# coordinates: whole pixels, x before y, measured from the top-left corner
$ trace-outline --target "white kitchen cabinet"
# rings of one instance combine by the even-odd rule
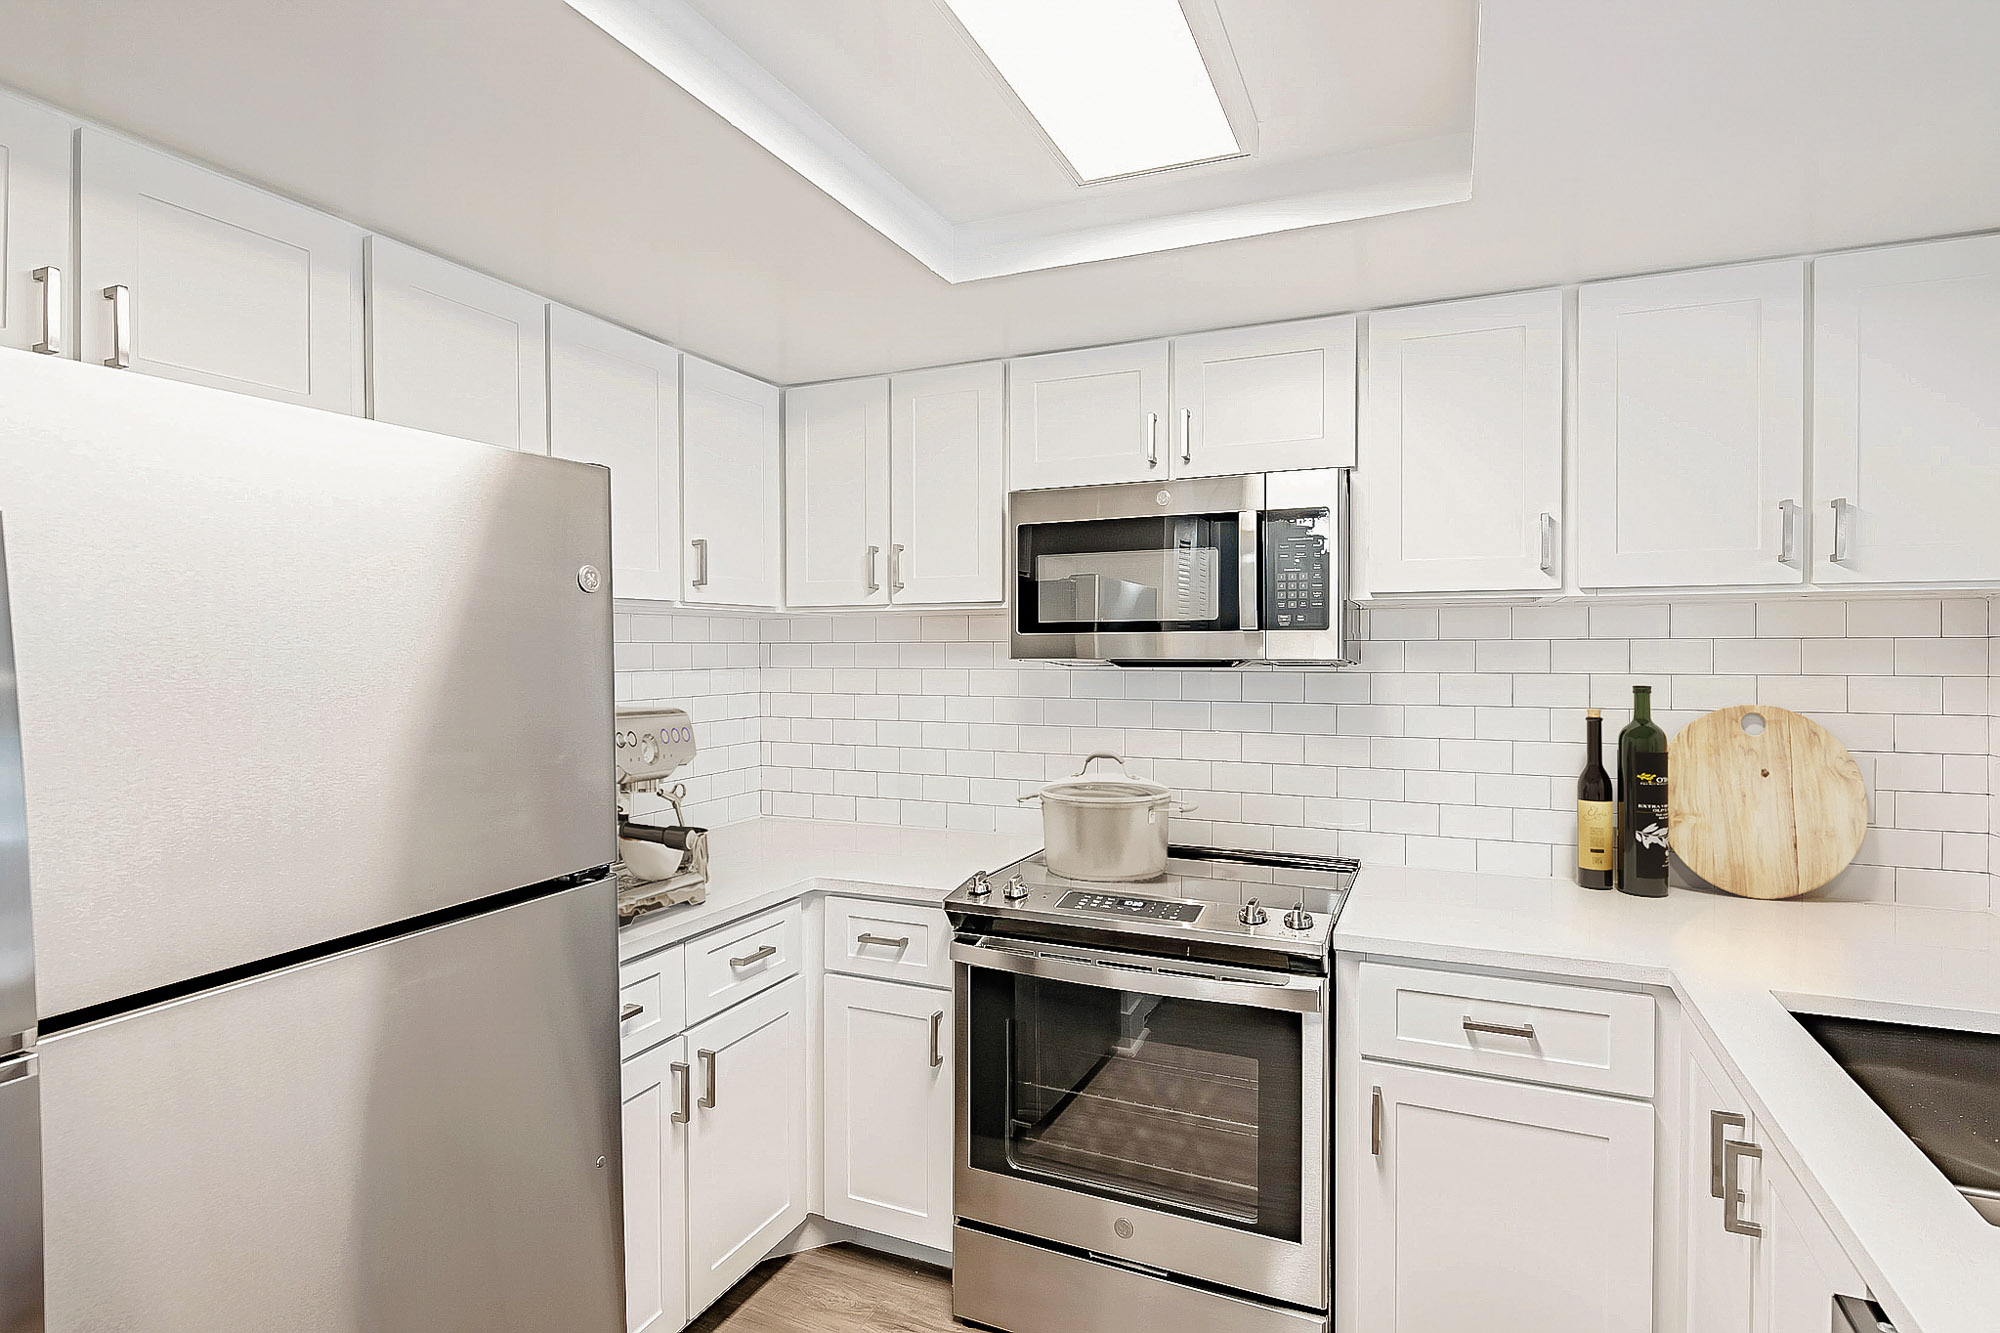
[[[1825,1333],[1835,1295],[1868,1298],[1867,1285],[1788,1166],[1774,1155],[1762,1161],[1765,1184],[1764,1256],[1759,1276],[1760,1302],[1754,1318],[1758,1333]]]
[[[348,413],[362,410],[362,232],[349,224],[175,157],[87,128],[79,136],[80,189],[79,236],[80,339],[83,359],[202,385]]]
[[[1356,459],[1356,322],[1352,315],[1180,337],[1172,344],[1172,477],[1226,476],[1259,472],[1353,466]]]
[[[1586,285],[1580,290],[1578,318],[1578,581],[1584,587],[1618,589],[1676,586],[1796,585],[1806,579],[1805,492],[1805,264],[1782,261],[1672,273]]]
[[[1356,486],[1357,522],[1361,531],[1361,581],[1367,594],[1554,591],[1560,589],[1563,495],[1562,294],[1549,290],[1381,312],[1368,316],[1368,373]]]
[[[1378,1125],[1380,1146],[1360,1163],[1361,1177],[1347,1193],[1359,1214],[1348,1225],[1354,1244],[1355,1327],[1374,1333],[1425,1333],[1474,1328],[1501,1333],[1653,1333],[1653,1109],[1644,1102],[1362,1060],[1360,1086],[1363,1133]]]
[[[689,1321],[686,1258],[687,1230],[687,1174],[689,1071],[686,1037],[675,1037],[624,1061],[621,1067],[627,1333],[674,1333]]]
[[[531,293],[376,235],[368,243],[369,405],[372,418],[530,453],[548,453],[547,366],[545,301]]]
[[[806,1005],[802,979],[794,978],[724,1012],[691,1030],[686,1037],[693,1054],[693,1107],[688,1139],[688,1277],[691,1311],[702,1311],[752,1268],[806,1217],[807,1171]]]
[[[890,597],[884,562],[890,546],[890,390],[887,376],[802,386],[784,392],[786,550],[785,604],[795,607],[886,605]]]
[[[671,347],[565,307],[548,306],[549,451],[557,457],[605,465],[611,472],[612,589],[618,597],[670,601],[680,597],[681,452],[680,441],[680,354]]]
[[[1001,363],[983,363],[897,374],[890,379],[890,594],[893,602],[928,605],[995,603],[1004,600],[1006,495],[1004,422],[1005,371]]]
[[[72,258],[72,140],[76,124],[32,102],[0,93],[0,299],[0,347],[76,357],[73,289],[78,277]]]
[[[1964,583],[2000,581],[2000,465],[2000,374],[2000,236],[1989,235],[1832,255],[1814,261],[1813,428],[1814,579],[1825,585],[1931,582]]]
[[[698,604],[774,608],[781,604],[781,392],[775,387],[691,356],[683,357],[682,410],[683,601]]]
[[[1744,1220],[1755,1219],[1754,1196],[1760,1185],[1761,1157],[1738,1153],[1736,1168],[1743,1201],[1726,1201],[1721,1197],[1726,1148],[1729,1142],[1753,1143],[1754,1133],[1748,1107],[1728,1079],[1706,1054],[1700,1035],[1686,1028],[1686,1110],[1682,1120],[1683,1169],[1682,1176],[1686,1329],[1693,1333],[1750,1333],[1760,1249],[1755,1238],[1724,1226],[1725,1214]]]
[[[1019,358],[1008,364],[1009,405],[1008,442],[1010,483],[1014,489],[1037,489],[1138,481],[1168,477],[1169,342],[1161,340]]]
[[[831,1220],[943,1250],[951,1245],[953,1148],[952,995],[949,991],[829,974],[823,983],[823,1107],[825,1214]]]

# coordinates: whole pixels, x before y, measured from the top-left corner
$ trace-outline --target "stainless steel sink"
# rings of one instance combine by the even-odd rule
[[[1796,1018],[1988,1222],[2000,1227],[2000,1035],[1799,1013]]]

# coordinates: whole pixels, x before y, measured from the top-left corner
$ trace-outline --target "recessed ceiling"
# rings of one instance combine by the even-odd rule
[[[1117,0],[1094,7],[1115,15],[1155,68],[1198,80],[1206,100],[1181,118],[1191,141],[1181,159],[1132,157],[1130,144],[1091,143],[1087,161],[1069,161],[1062,140],[1084,140],[1082,122],[1113,131],[1122,118],[1164,130],[1176,109],[1166,89],[1122,81],[1115,46],[1081,18],[1092,6],[1041,0],[567,0],[582,15],[951,283],[1178,248],[1461,202],[1471,197],[1478,0],[1403,0],[1389,17],[1375,0]]]

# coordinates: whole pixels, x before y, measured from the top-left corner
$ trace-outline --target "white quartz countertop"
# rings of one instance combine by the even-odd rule
[[[714,829],[710,835],[710,882],[705,903],[669,908],[640,917],[620,930],[620,957],[629,959],[812,891],[842,892],[859,896],[938,903],[977,869],[995,870],[1040,850],[1040,839],[1018,835],[900,827],[848,822],[766,817]]]
[[[1682,889],[1654,900],[1586,890],[1566,881],[1365,866],[1333,935],[1336,950],[1388,957],[1500,967],[1670,987],[1737,1077],[1771,1142],[1799,1175],[1902,1333],[1993,1333],[2000,1328],[2000,1229],[1984,1222],[1792,1017],[1792,1009],[2000,1032],[2000,917],[1983,913],[1843,902],[1759,902]]]

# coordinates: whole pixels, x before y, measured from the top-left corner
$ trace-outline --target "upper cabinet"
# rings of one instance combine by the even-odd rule
[[[1580,291],[1578,318],[1578,582],[1591,588],[1800,584],[1806,577],[1804,522],[1805,266],[1801,260],[1680,272],[1584,286]]]
[[[1562,293],[1548,290],[1381,312],[1368,316],[1368,375],[1355,503],[1362,537],[1361,582],[1370,595],[1441,592],[1536,592],[1560,590],[1563,471]]]
[[[1009,403],[1008,448],[1011,483],[1015,489],[1036,489],[1126,482],[1169,477],[1168,446],[1163,434],[1169,414],[1169,343],[1163,340],[1021,358],[1008,363]]]
[[[0,347],[75,357],[73,285],[77,277],[71,254],[72,220],[71,142],[75,124],[32,103],[0,93],[0,299]]]
[[[1356,457],[1355,386],[1356,340],[1353,316],[1336,317],[1178,338],[1172,343],[1172,477],[1208,477],[1272,471],[1353,466]]]
[[[84,360],[293,403],[353,413],[362,408],[362,232],[345,222],[124,139],[87,129],[80,133],[80,334]]]
[[[368,238],[370,415],[375,419],[532,453],[548,453],[547,376],[544,301],[531,293],[381,237]]]
[[[784,418],[787,534],[785,586],[787,605],[804,607],[882,605],[889,600],[883,560],[890,545],[890,391],[887,377],[797,387],[786,392]]]
[[[2000,505],[2000,342],[2000,236],[1986,236],[1832,255],[1815,261],[1813,468],[1815,579],[1825,584],[2000,581],[2000,530],[1992,520]]]
[[[780,389],[689,355],[683,358],[682,446],[683,450],[683,599],[689,603],[774,608],[780,605],[782,571]]]
[[[891,558],[888,575],[893,602],[909,604],[997,603],[1004,598],[1006,482],[1004,432],[1004,367],[998,362],[898,374],[890,380],[891,495]]]
[[[557,457],[605,465],[611,472],[613,591],[620,597],[671,601],[681,596],[681,546],[680,354],[673,348],[566,307],[548,306],[548,376],[550,452]]]

